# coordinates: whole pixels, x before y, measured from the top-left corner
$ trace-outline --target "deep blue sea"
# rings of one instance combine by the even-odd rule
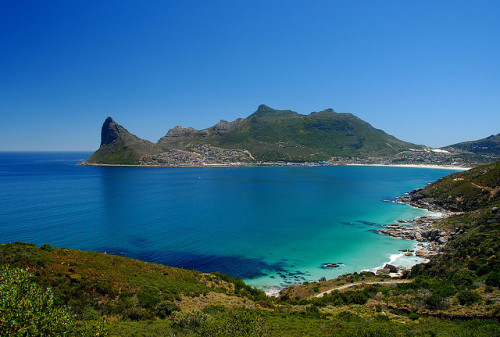
[[[249,283],[267,290],[305,281],[316,280],[323,276],[331,278],[343,273],[375,268],[401,255],[398,250],[412,247],[416,242],[381,236],[376,231],[381,225],[425,215],[430,212],[389,202],[404,193],[433,181],[454,171],[443,169],[345,166],[321,167],[181,168],[113,167],[80,166],[76,164],[87,158],[91,153],[0,153],[0,243],[20,241],[78,249],[101,251],[205,272],[218,271],[242,278]],[[322,263],[342,263],[339,269],[321,269]]]

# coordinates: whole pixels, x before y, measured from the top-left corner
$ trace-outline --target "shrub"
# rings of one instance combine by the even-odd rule
[[[192,312],[174,312],[171,316],[172,321],[173,325],[182,328],[196,329],[207,323],[211,318],[210,316],[202,312],[198,311]]]
[[[150,312],[144,308],[140,307],[131,307],[133,308],[126,309],[123,314],[125,318],[127,318],[133,321],[145,320],[153,318]]]
[[[263,318],[257,313],[251,310],[238,308],[236,309],[231,309],[224,312],[220,312],[212,319],[202,322],[200,329],[198,331],[201,336],[266,336],[268,332],[267,326]]]
[[[439,309],[437,310],[447,309],[449,306],[449,304],[445,297],[439,294],[432,294],[425,302],[427,306],[431,309]]]
[[[154,293],[146,291],[138,294],[137,297],[140,304],[143,308],[149,309],[157,305],[160,301],[160,299],[158,295]]]
[[[89,327],[85,326],[81,328],[76,326],[76,322],[73,317],[65,307],[55,307],[54,302],[53,295],[50,289],[45,290],[33,282],[33,276],[26,270],[18,268],[12,268],[5,266],[0,269],[0,335],[3,336],[65,336],[69,335],[74,336],[100,336],[104,335],[104,330],[102,326],[94,325]]]
[[[171,315],[173,312],[180,311],[180,309],[177,305],[172,302],[168,301],[163,301],[158,304],[158,305],[156,309],[156,315],[160,318],[166,318],[166,317]]]
[[[456,272],[455,273],[452,278],[452,281],[455,286],[469,286],[473,284],[475,278],[475,274],[472,271],[464,269]]]
[[[474,303],[480,300],[481,296],[477,293],[473,291],[469,290],[464,290],[460,292],[459,292],[457,296],[459,303],[463,305],[469,305]]]
[[[499,288],[500,288],[500,271],[490,273],[487,277],[485,283],[487,284],[485,285],[493,286]]]

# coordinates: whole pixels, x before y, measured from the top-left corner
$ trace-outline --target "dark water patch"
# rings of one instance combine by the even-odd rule
[[[151,246],[152,243],[151,240],[144,238],[139,237],[135,237],[130,239],[130,244],[136,247],[141,248],[145,248],[149,246]]]
[[[380,234],[378,230],[374,229],[368,229],[367,232],[371,232],[377,234],[377,235]]]
[[[347,222],[341,221],[343,222],[340,222],[340,224],[347,225],[351,226],[349,225],[353,225],[355,224],[351,222]]]
[[[285,272],[285,265],[279,262],[272,264],[266,262],[261,259],[251,258],[246,258],[239,256],[224,256],[212,254],[203,254],[187,252],[168,252],[153,250],[142,250],[138,252],[121,249],[116,249],[109,247],[100,247],[95,250],[102,252],[106,252],[110,254],[114,254],[169,266],[199,271],[208,273],[218,271],[224,274],[244,279],[250,279],[269,275],[264,271],[271,272]],[[288,276],[283,275],[285,279]]]
[[[359,220],[355,221],[357,222],[368,226],[376,226],[378,227],[382,225],[375,223],[367,221]]]

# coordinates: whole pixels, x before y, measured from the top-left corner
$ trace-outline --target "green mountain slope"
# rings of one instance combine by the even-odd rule
[[[372,126],[351,114],[343,113],[337,113],[330,109],[306,115],[302,115],[289,110],[276,110],[261,104],[255,113],[246,118],[237,120],[231,123],[223,121],[213,127],[199,131],[177,127],[171,130],[157,142],[163,147],[188,149],[196,145],[205,144],[225,148],[247,149],[257,161],[307,161],[328,160],[334,156],[352,157],[381,156],[394,155],[402,151],[421,147],[413,144],[401,141]]]
[[[445,209],[453,211],[469,211],[494,204],[500,202],[500,162],[481,166],[463,172],[459,172],[448,175],[429,185],[422,189],[415,190],[409,193],[412,201],[424,207],[428,204],[433,204]]]
[[[261,104],[257,110],[247,118],[241,118],[231,122],[223,121],[207,129],[199,130],[177,126],[171,130],[155,144],[137,137],[108,117],[102,127],[100,148],[86,160],[87,164],[146,164],[157,159],[154,155],[165,154],[175,157],[175,150],[186,150],[191,152],[194,159],[199,153],[198,146],[208,146],[212,148],[242,151],[248,151],[251,158],[256,161],[315,161],[328,160],[334,157],[379,157],[392,156],[404,151],[423,148],[421,146],[401,141],[372,126],[351,114],[345,113],[337,113],[330,109],[305,115],[299,114],[290,110],[276,110]]]
[[[495,135],[494,135],[478,140],[459,143],[447,146],[443,148],[448,150],[452,149],[471,152],[471,153],[488,154],[493,155],[500,156],[500,133]]]

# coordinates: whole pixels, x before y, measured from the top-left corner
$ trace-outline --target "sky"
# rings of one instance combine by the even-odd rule
[[[331,108],[338,112],[349,112],[404,141],[436,147],[483,138],[500,131],[500,1],[381,1],[276,1],[272,0],[204,1],[125,1],[66,0],[52,1],[0,0],[0,151],[95,151],[100,145],[100,127],[108,115],[135,135],[155,142],[176,125],[201,129],[212,126],[222,119],[230,121],[251,115],[261,103],[277,109],[290,109],[303,114]]]

